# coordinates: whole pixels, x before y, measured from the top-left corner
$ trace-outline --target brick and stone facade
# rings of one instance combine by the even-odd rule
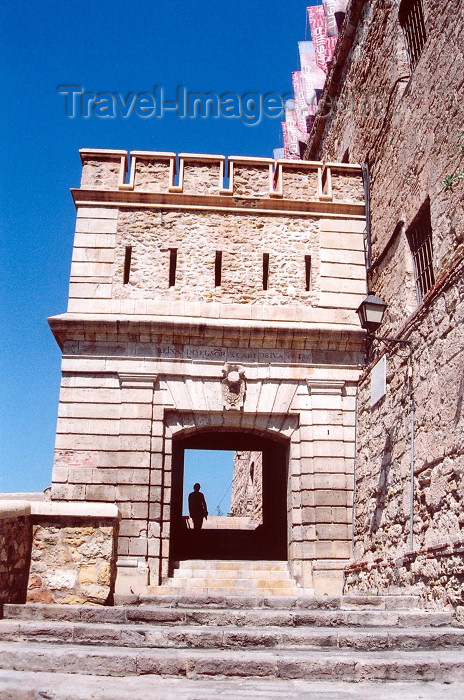
[[[139,592],[166,579],[172,564],[171,531],[177,521],[182,441],[223,433],[274,442],[285,457],[282,509],[286,553],[293,573],[304,586],[330,593],[340,589],[342,567],[350,560],[356,384],[363,364],[364,337],[354,311],[366,293],[363,244],[364,210],[361,170],[357,165],[290,162],[215,156],[132,152],[126,178],[127,153],[118,151],[82,151],[83,171],[81,188],[73,191],[77,212],[68,313],[50,319],[51,328],[63,351],[62,380],[51,497],[53,501],[80,500],[116,503],[122,515],[118,541],[118,589]],[[272,466],[262,469],[269,481]]]
[[[463,369],[464,325],[464,224],[462,179],[451,190],[444,187],[444,177],[462,168],[462,156],[456,142],[463,127],[462,91],[464,27],[456,18],[464,16],[463,0],[446,3],[421,0],[427,37],[415,69],[409,67],[405,37],[399,21],[399,0],[388,3],[353,0],[323,96],[333,107],[317,118],[307,151],[307,158],[347,159],[366,164],[370,174],[370,210],[368,287],[389,304],[379,335],[402,338],[411,342],[412,358],[403,344],[374,344],[374,352],[386,353],[386,395],[372,406],[370,390],[374,357],[362,376],[359,384],[354,532],[354,563],[347,572],[347,590],[390,591],[400,587],[415,588],[426,602],[464,604],[462,550],[464,522],[462,511],[464,491]],[[423,208],[430,207],[433,283],[418,303],[412,254],[407,233]],[[413,453],[413,506],[411,510],[411,449]]]

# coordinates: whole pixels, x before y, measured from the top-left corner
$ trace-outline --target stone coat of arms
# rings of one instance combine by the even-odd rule
[[[246,392],[246,381],[244,369],[239,365],[227,363],[222,370],[222,375],[221,384],[223,403],[223,408],[227,410],[238,410],[242,411]]]

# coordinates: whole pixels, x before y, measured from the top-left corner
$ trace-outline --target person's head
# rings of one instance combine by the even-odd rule
[[[195,483],[193,489],[194,487],[194,491],[199,491],[201,487],[202,486],[198,483]]]

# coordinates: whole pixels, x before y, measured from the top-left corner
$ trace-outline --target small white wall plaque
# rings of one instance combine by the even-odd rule
[[[371,374],[371,407],[375,405],[379,400],[385,396],[386,392],[386,355],[383,355],[373,368]]]

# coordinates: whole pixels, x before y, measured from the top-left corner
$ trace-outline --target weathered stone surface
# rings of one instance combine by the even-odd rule
[[[17,603],[24,602],[25,598],[31,553],[32,531],[31,521],[27,511],[28,509],[30,514],[30,505],[25,506],[23,502],[13,501],[4,507],[0,506],[2,511],[2,517],[0,517],[0,603],[6,602]]]
[[[422,2],[427,39],[413,68],[409,65],[405,36],[399,20],[400,0],[388,4],[352,2],[340,61],[326,82],[326,95],[331,95],[331,107],[317,124],[307,156],[337,160],[349,156],[350,161],[368,163],[370,175],[370,212],[368,287],[388,303],[385,320],[377,334],[410,340],[412,355],[408,362],[408,347],[401,344],[373,345],[387,355],[387,395],[371,407],[369,367],[359,385],[357,426],[356,497],[354,508],[354,565],[347,569],[346,590],[362,592],[413,591],[429,606],[463,604],[462,499],[464,492],[464,432],[462,428],[463,378],[462,369],[464,280],[462,181],[451,189],[444,188],[444,176],[461,171],[463,158],[457,143],[463,122],[462,106],[455,100],[462,90],[464,26],[454,24],[454,12],[463,13],[462,0],[445,5],[426,0]],[[415,263],[408,240],[408,231],[422,209],[430,206],[431,241],[431,264],[434,280],[418,298],[414,267],[424,264],[423,249]],[[415,402],[414,429],[414,476],[411,484],[412,398]],[[409,502],[414,488],[412,515]],[[410,528],[411,514],[413,518],[412,546]]]
[[[77,520],[70,517],[53,519],[44,515],[33,527],[32,548],[27,598],[29,602],[60,603],[69,605],[94,604],[102,604],[110,600],[114,590],[115,573],[115,550],[118,527],[117,522],[88,517],[86,521],[82,518]]]
[[[228,698],[288,698],[292,700],[315,697],[330,697],[336,700],[361,697],[365,698],[374,696],[380,700],[395,700],[399,697],[406,698],[421,698],[425,700],[435,700],[448,691],[456,698],[464,695],[464,683],[456,681],[444,688],[439,682],[411,681],[407,682],[383,683],[363,681],[350,685],[342,681],[311,681],[299,679],[287,680],[270,678],[220,679],[211,680],[154,677],[150,675],[135,677],[104,678],[79,674],[70,675],[59,673],[3,671],[0,683],[3,700],[34,700],[37,693],[51,695],[58,700],[87,700],[90,696],[96,700],[126,700],[131,695],[149,700],[191,700],[192,696],[212,700],[219,695]]]
[[[257,525],[262,524],[262,453],[258,452],[242,451],[237,451],[234,458],[234,463],[231,502],[231,512],[235,515],[241,517],[249,517],[251,521]]]
[[[261,215],[217,213],[199,214],[195,212],[152,212],[141,209],[137,211],[120,212],[119,231],[114,273],[113,298],[128,299],[156,298],[181,300],[247,304],[255,303],[269,304],[316,303],[318,286],[318,221],[304,218],[290,222],[286,217],[271,217],[267,220]],[[125,245],[132,245],[132,259],[130,283],[123,285],[123,272]],[[177,249],[176,287],[169,287],[169,250]],[[305,255],[312,255],[313,291],[305,291]],[[263,292],[262,259],[264,252],[270,252],[269,289]],[[215,257],[217,249],[222,251],[222,278],[220,286],[215,286]]]

